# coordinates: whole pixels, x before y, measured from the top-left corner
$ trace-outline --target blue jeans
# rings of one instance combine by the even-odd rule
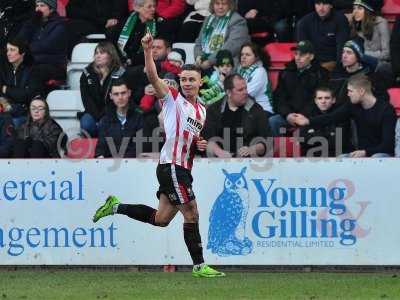
[[[98,126],[96,121],[93,116],[88,113],[85,113],[81,116],[80,121],[80,126],[82,131],[86,131],[90,136],[91,137],[96,137],[98,133]]]
[[[280,136],[280,130],[278,130],[282,127],[286,127],[290,124],[286,121],[287,120],[278,114],[272,116],[268,119],[272,134],[274,135],[272,136]]]

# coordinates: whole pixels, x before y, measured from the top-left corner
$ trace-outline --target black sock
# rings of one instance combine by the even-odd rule
[[[196,265],[200,264],[204,262],[203,254],[203,250],[201,242],[201,238],[199,230],[199,226],[198,223],[184,223],[183,225],[184,235],[184,239],[191,257],[193,261],[193,264]]]
[[[118,207],[117,212],[118,214],[122,214],[139,221],[157,226],[155,223],[155,217],[157,210],[151,207],[144,205],[139,204],[135,205],[131,204],[119,204]]]

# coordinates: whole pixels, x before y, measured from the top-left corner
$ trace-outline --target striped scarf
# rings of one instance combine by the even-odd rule
[[[232,13],[230,10],[224,16],[218,17],[213,14],[208,17],[205,22],[204,29],[202,33],[201,40],[202,51],[207,55],[214,53],[221,49],[224,43],[227,29]]]
[[[124,50],[124,49],[126,45],[133,30],[134,30],[138,20],[138,14],[137,12],[133,12],[128,18],[122,30],[117,43],[119,49],[124,57],[128,56]],[[146,22],[146,30],[145,32],[149,31],[151,33],[153,37],[157,35],[156,27],[156,23],[154,19],[151,20]],[[143,50],[140,46],[139,51]]]

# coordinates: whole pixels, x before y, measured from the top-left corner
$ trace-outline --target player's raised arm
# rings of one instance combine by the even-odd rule
[[[149,82],[153,85],[157,98],[160,99],[164,98],[169,91],[168,86],[158,77],[156,66],[153,58],[152,51],[153,38],[150,32],[147,32],[141,41],[143,50],[144,50],[145,66],[146,72]]]

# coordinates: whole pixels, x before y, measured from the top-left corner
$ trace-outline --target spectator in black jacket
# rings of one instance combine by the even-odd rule
[[[304,140],[301,145],[302,155],[308,157],[333,157],[350,152],[351,147],[350,124],[349,120],[341,123],[334,123],[319,127],[304,126],[300,131],[300,135]],[[311,107],[308,117],[312,118],[334,112],[338,108],[335,104],[336,100],[331,89],[326,86],[319,86],[315,91],[314,103]]]
[[[140,153],[136,153],[137,147],[136,143],[133,138],[136,136],[137,131],[141,129],[143,125],[142,115],[135,109],[136,106],[130,100],[131,92],[126,83],[122,78],[117,80],[113,81],[110,94],[113,104],[112,108],[107,113],[101,120],[99,126],[99,138],[96,146],[95,157],[99,158],[116,157],[135,157]]]
[[[374,95],[381,99],[389,101],[389,96],[387,92],[387,89],[390,85],[392,81],[390,74],[377,70],[378,60],[375,58],[365,55],[362,42],[358,39],[354,39],[346,42],[343,48],[342,53],[341,64],[339,65],[331,72],[330,85],[333,88],[337,103],[340,105],[349,101],[347,93],[347,82],[350,77],[359,74],[363,74],[369,77],[372,83],[372,88]]]
[[[286,68],[280,74],[278,80],[278,85],[273,96],[274,110],[277,114],[269,118],[269,123],[274,136],[279,136],[281,127],[289,127],[294,125],[294,113],[301,113],[307,115],[313,102],[314,89],[323,83],[328,81],[328,71],[319,65],[315,57],[315,51],[313,45],[308,41],[300,41],[294,49],[296,58],[287,64]]]
[[[27,110],[30,101],[40,90],[40,85],[36,78],[32,76],[32,67],[29,56],[28,44],[23,39],[16,38],[7,43],[7,61],[3,63],[0,69],[0,96],[5,97],[8,99],[12,107],[11,114],[13,118],[14,124],[17,127],[25,121]]]
[[[246,19],[250,35],[254,33],[265,32],[269,32],[268,40],[274,40],[274,35],[276,35],[276,39],[281,42],[287,42],[289,39],[289,27],[281,4],[281,0],[266,0],[262,1],[256,0],[238,0],[237,4],[238,6],[238,12]]]
[[[395,78],[396,85],[400,86],[400,16],[398,16],[396,20],[395,26],[393,27],[390,46],[391,49],[392,67]]]
[[[68,53],[70,54],[74,46],[79,42],[81,38],[94,33],[102,33],[104,34],[122,21],[128,15],[128,1],[124,0],[70,0],[66,7],[66,14],[69,20],[67,24],[68,42]]]
[[[395,141],[395,127],[397,119],[393,107],[385,100],[375,97],[372,91],[372,84],[368,77],[362,74],[353,77],[349,80],[347,85],[350,101],[346,103],[338,109],[331,113],[309,119],[301,115],[296,115],[296,124],[302,126],[309,125],[313,127],[320,127],[335,123],[346,121],[352,119],[355,123],[357,134],[357,150],[346,155],[346,157],[358,158],[361,157],[389,157],[394,155]]]
[[[349,38],[350,31],[348,21],[342,12],[334,10],[332,3],[332,0],[315,0],[315,11],[305,16],[298,22],[297,29],[297,41],[308,40],[315,46],[316,52],[316,58],[320,61],[321,65],[331,71],[340,60],[341,52],[344,44]]]
[[[80,117],[80,121],[81,129],[93,137],[97,136],[97,125],[99,121],[105,113],[107,107],[111,105],[110,94],[112,80],[120,78],[124,73],[125,71],[121,64],[117,51],[112,43],[106,41],[102,41],[96,47],[94,53],[94,61],[84,69],[80,79],[80,87],[83,104],[85,109],[84,113]]]
[[[63,132],[62,128],[55,120],[50,117],[48,104],[47,104],[46,100],[38,96],[31,101],[27,120],[17,131],[17,137],[15,140],[13,148],[13,158],[56,158],[60,157],[61,150],[64,150],[67,137]]]
[[[11,158],[14,136],[14,128],[12,120],[10,113],[11,109],[12,109],[6,98],[1,97],[0,100],[0,158]]]
[[[267,120],[267,114],[259,104],[249,97],[247,93],[246,82],[239,74],[233,74],[226,77],[224,84],[224,88],[226,95],[223,99],[209,106],[207,110],[207,116],[203,132],[203,136],[208,142],[208,154],[221,158],[234,157],[257,157],[265,155],[267,148],[267,139],[271,135]]]
[[[64,18],[60,17],[57,12],[57,0],[36,0],[36,12],[33,18],[24,25],[18,35],[28,41],[34,60],[34,76],[44,85],[49,79],[60,80],[65,80],[66,76],[66,51],[67,53],[65,22]]]

